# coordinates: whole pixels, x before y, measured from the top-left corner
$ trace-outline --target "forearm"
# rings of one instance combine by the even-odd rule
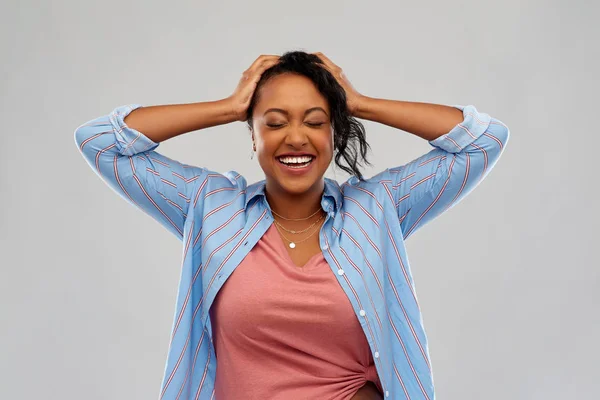
[[[453,107],[442,105],[426,103],[389,100],[368,97],[364,96],[359,104],[356,115],[359,118],[381,123],[404,131],[418,136],[426,140],[433,140],[447,133],[464,119],[462,111]]]
[[[187,104],[163,105],[151,106],[138,108],[130,113],[124,120],[129,127],[142,133],[156,143],[161,142],[181,134],[214,126],[225,124],[236,121],[231,105],[228,99],[215,101],[191,103]]]

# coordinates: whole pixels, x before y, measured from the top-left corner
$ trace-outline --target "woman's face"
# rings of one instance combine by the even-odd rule
[[[333,133],[330,121],[330,110],[327,102],[310,79],[303,76],[292,74],[283,74],[274,77],[261,87],[259,100],[253,111],[253,131],[252,136],[255,143],[258,161],[265,174],[267,182],[272,189],[284,191],[291,194],[300,194],[310,190],[322,190],[321,181],[333,157]]]

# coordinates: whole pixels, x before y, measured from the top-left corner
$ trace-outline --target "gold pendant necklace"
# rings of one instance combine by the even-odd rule
[[[281,223],[274,219],[274,222],[280,227],[287,232],[294,234],[298,234],[303,233],[309,230],[316,224],[322,220],[324,216],[322,215],[319,219],[314,222],[308,227],[307,228],[300,231],[291,230],[284,227]]]
[[[280,230],[278,225],[276,224],[275,226],[283,238],[284,238],[289,242],[289,247],[293,249],[295,248],[297,243],[301,243],[305,241],[311,237],[316,232],[319,230],[320,226],[317,227],[310,235],[303,239],[297,242],[292,241],[285,236],[281,230]]]
[[[317,214],[318,212],[322,210],[322,208],[319,208],[319,209],[309,216],[304,218],[294,219],[287,218],[280,215],[273,210],[271,210],[272,213],[277,216],[284,220],[291,221],[301,221],[306,220]]]

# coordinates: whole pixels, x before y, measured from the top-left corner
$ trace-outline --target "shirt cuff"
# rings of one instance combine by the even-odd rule
[[[457,153],[461,151],[480,137],[488,128],[491,120],[491,116],[485,113],[481,113],[472,105],[463,106],[459,105],[452,105],[463,112],[463,121],[455,126],[451,131],[429,142],[433,146],[451,153]]]
[[[139,104],[130,104],[117,107],[109,114],[109,120],[112,125],[116,140],[116,145],[120,154],[130,156],[146,151],[153,150],[160,145],[156,143],[142,133],[127,126],[124,120],[126,116],[136,109],[143,106]]]

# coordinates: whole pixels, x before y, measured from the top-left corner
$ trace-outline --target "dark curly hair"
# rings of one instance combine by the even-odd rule
[[[318,90],[327,100],[331,110],[331,121],[334,131],[334,138],[335,164],[341,169],[363,181],[365,180],[359,169],[360,165],[372,165],[366,158],[367,153],[370,148],[366,140],[366,134],[363,124],[351,115],[346,104],[346,92],[331,73],[324,68],[322,60],[316,55],[300,51],[291,51],[283,54],[280,58],[280,62],[263,73],[258,83],[247,111],[247,124],[251,131],[253,126],[252,114],[260,95],[260,88],[273,77],[286,73],[298,74],[307,77],[314,82]]]

